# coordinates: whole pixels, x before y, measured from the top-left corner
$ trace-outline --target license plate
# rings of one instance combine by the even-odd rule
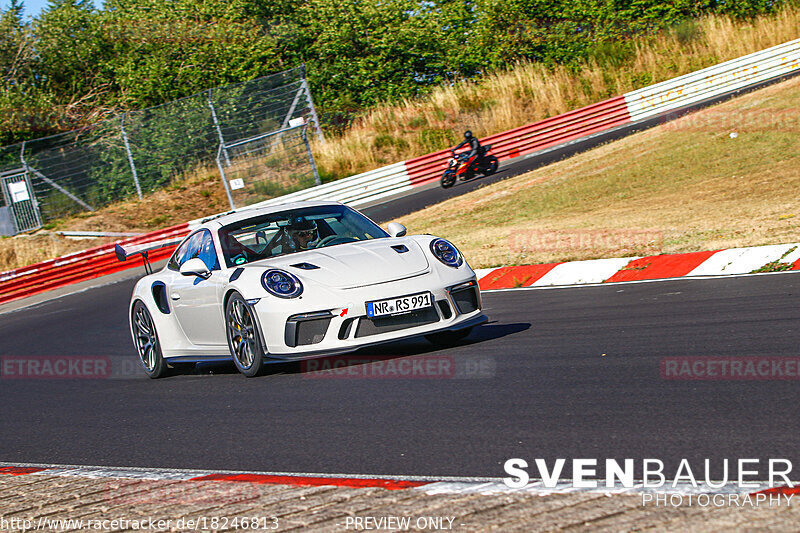
[[[399,314],[413,311],[429,307],[433,305],[433,300],[431,292],[424,292],[411,295],[375,301],[366,303],[367,316],[371,318],[383,316]]]

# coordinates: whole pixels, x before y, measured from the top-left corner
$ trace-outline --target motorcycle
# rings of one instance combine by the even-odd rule
[[[471,164],[469,162],[469,152],[465,152],[455,155],[455,151],[451,151],[452,155],[447,167],[440,180],[442,188],[449,188],[453,186],[457,180],[466,181],[474,178],[477,173],[487,176],[494,174],[497,170],[499,165],[498,159],[494,156],[488,154],[491,148],[491,144],[480,148],[477,156]]]

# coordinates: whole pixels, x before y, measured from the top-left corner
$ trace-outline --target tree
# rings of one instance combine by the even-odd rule
[[[102,72],[110,50],[102,38],[99,15],[90,0],[50,0],[42,14],[34,23],[34,29],[37,39],[36,47],[40,55],[39,73],[42,81],[50,92],[69,102],[86,100],[87,95],[93,95],[103,84]],[[97,103],[93,100],[89,105]]]
[[[22,2],[13,0],[8,9],[0,14],[0,103],[0,145],[9,144],[29,138],[45,135],[60,130],[63,126],[51,96],[41,89],[35,84],[38,67],[34,36],[29,24],[24,22],[22,16],[24,7]]]
[[[110,0],[101,18],[103,39],[111,51],[105,65],[109,83],[113,83],[117,101],[127,107],[142,107],[158,104],[220,85],[252,79],[284,68],[273,41],[252,13],[254,4],[243,0],[220,2],[212,0],[177,0],[170,2],[155,0]]]
[[[447,57],[442,36],[444,30],[436,12],[412,0],[395,0],[352,2],[342,2],[338,0],[307,0],[294,14],[292,18],[273,28],[280,46],[287,57],[307,64],[310,82],[322,107],[341,124],[358,111],[382,101],[415,96],[432,84],[442,82],[448,69],[446,62]]]
[[[16,18],[17,22],[20,26],[23,24],[24,2],[21,0],[10,0],[10,4],[7,12]]]

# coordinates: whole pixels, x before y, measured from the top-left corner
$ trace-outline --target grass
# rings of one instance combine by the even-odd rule
[[[475,82],[462,82],[435,88],[427,97],[377,107],[358,119],[344,135],[314,145],[313,150],[322,174],[330,179],[344,177],[448,147],[456,143],[464,130],[470,129],[479,136],[486,136],[575,109],[614,96],[798,38],[800,23],[800,7],[788,7],[778,14],[749,21],[737,21],[723,17],[709,17],[685,23],[656,35],[637,38],[630,43],[610,44],[598,49],[594,57],[576,69],[557,67],[550,69],[540,64],[524,63],[511,66],[507,71],[490,74]]]
[[[793,198],[800,180],[793,172],[797,166],[797,97],[770,115],[777,129],[794,128],[793,135],[781,135],[760,129],[762,107],[755,106],[736,141],[721,131],[693,131],[690,123],[666,125],[678,133],[667,136],[663,127],[493,188],[486,198],[469,194],[469,214],[460,221],[447,203],[437,212],[425,211],[406,218],[410,228],[450,235],[466,248],[475,267],[608,256],[637,255],[754,243],[795,241],[800,207]],[[413,157],[455,144],[465,128],[485,136],[584,106],[599,100],[797,38],[800,25],[800,8],[786,8],[777,15],[744,22],[718,17],[700,19],[624,46],[609,44],[578,70],[527,63],[519,64],[474,82],[462,82],[436,88],[425,98],[377,107],[359,119],[343,136],[312,147],[324,182]],[[199,168],[159,192],[49,224],[46,231],[0,240],[0,272],[108,242],[101,239],[76,241],[57,236],[53,230],[149,231],[229,209],[217,170]],[[661,208],[659,217],[650,217],[647,201]],[[692,205],[703,215],[698,218],[684,206]],[[263,169],[273,168],[277,159],[264,162]],[[256,191],[269,197],[281,191]],[[741,191],[727,188],[732,183],[741,184]],[[552,241],[542,250],[542,239]],[[545,234],[530,234],[534,227]],[[747,227],[748,216],[756,225]],[[712,153],[721,159],[708,161]],[[636,232],[629,228],[653,229]],[[762,170],[761,161],[771,164]]]
[[[410,233],[434,233],[452,240],[460,247],[474,267],[541,263],[609,257],[674,253],[800,241],[800,196],[800,76],[684,117],[545,167],[480,189],[402,218]]]
[[[0,272],[24,266],[76,251],[112,242],[116,239],[73,240],[58,235],[57,231],[147,232],[230,210],[226,194],[216,169],[200,167],[163,189],[145,195],[142,200],[133,199],[108,206],[93,212],[85,212],[48,223],[46,228],[31,235],[24,234],[11,238],[0,239]],[[233,191],[238,203],[252,203],[284,194],[313,185],[313,178],[305,174],[306,164],[298,163],[295,169],[284,165],[279,173],[275,169],[274,159],[259,159],[241,167],[230,170],[231,176],[242,176],[254,185],[247,190]],[[262,181],[251,181],[257,175]]]
[[[751,273],[782,272],[781,271],[791,270],[793,267],[793,263],[783,262],[782,260],[797,249],[796,245],[785,252],[779,259],[766,264],[759,268],[752,271]]]
[[[0,239],[0,271],[9,270],[114,241],[115,239],[72,240],[58,235],[57,231],[71,230],[78,231],[145,232],[186,222],[190,220],[225,211],[230,208],[218,174],[210,170],[198,168],[189,176],[175,182],[168,188],[147,195],[141,200],[131,200],[118,203],[91,213],[81,213],[73,217],[56,221],[47,225],[48,229],[30,235],[24,234],[11,238]]]
[[[7,270],[39,262],[69,253],[83,250],[90,246],[98,246],[111,240],[93,241],[87,247],[87,241],[78,241],[66,239],[53,234],[45,234],[47,235],[28,236],[13,238],[5,238],[0,241],[0,266],[0,270]]]

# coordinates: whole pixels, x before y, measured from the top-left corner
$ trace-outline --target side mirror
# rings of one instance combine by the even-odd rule
[[[390,222],[387,227],[388,233],[393,237],[401,237],[407,235],[407,228],[401,224],[396,222]]]
[[[189,276],[194,275],[206,279],[212,274],[204,262],[199,258],[194,258],[188,260],[181,265],[180,269],[180,273],[185,276]]]

